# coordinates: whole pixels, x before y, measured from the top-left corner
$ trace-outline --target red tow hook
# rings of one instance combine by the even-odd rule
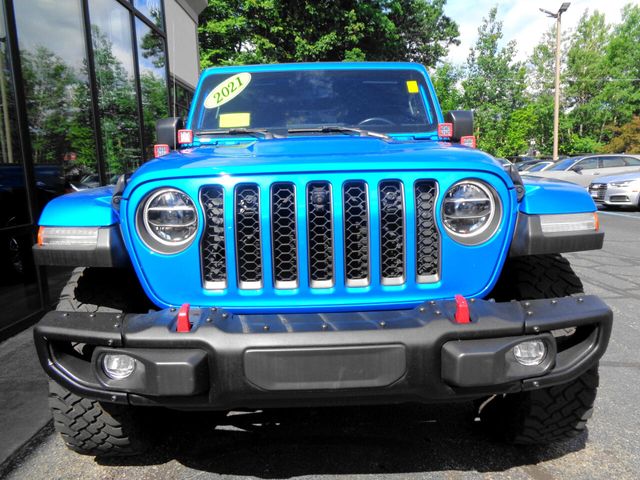
[[[466,299],[460,294],[456,294],[455,297],[456,305],[455,322],[461,324],[465,324],[470,323],[470,318],[469,307]]]
[[[191,328],[191,324],[189,318],[189,314],[190,304],[186,303],[179,308],[177,319],[176,331],[180,333],[189,332]]]

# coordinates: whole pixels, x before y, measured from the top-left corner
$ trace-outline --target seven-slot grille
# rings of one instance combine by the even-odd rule
[[[607,183],[594,183],[589,186],[589,192],[593,199],[597,201],[604,201],[605,196],[607,189]]]
[[[204,186],[199,195],[206,219],[201,246],[203,284],[206,289],[221,289],[225,288],[254,289],[264,288],[289,289],[308,283],[309,288],[330,288],[338,283],[350,287],[366,287],[372,283],[372,262],[379,262],[379,282],[383,285],[401,285],[412,279],[407,278],[407,251],[413,251],[415,278],[416,283],[432,283],[438,281],[440,268],[440,236],[436,225],[435,210],[438,187],[434,180],[420,180],[411,185],[405,185],[400,180],[388,179],[372,185],[360,180],[353,180],[334,185],[327,181],[314,181],[301,186],[288,181],[273,183],[264,193],[257,184],[242,183],[225,193],[223,186]],[[226,247],[225,225],[233,227],[234,251]],[[269,242],[261,225],[266,216],[269,226],[270,248],[264,248],[263,241]],[[408,230],[407,204],[413,208],[416,223]],[[233,267],[236,273],[237,285],[229,285],[228,272]],[[378,243],[378,258],[372,259],[372,235]],[[335,252],[337,233],[341,234],[341,252]],[[225,211],[233,213],[233,219],[225,218]],[[225,209],[225,201],[234,203],[232,207]],[[336,278],[338,270],[344,278]],[[299,264],[306,257],[305,266]],[[305,248],[306,255],[299,254]]]

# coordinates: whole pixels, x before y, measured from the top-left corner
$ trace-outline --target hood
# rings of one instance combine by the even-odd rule
[[[596,179],[591,183],[605,184],[603,183],[619,182],[629,180],[640,180],[640,171],[636,171],[638,172],[633,172],[621,174],[605,176]]]
[[[425,140],[401,141],[385,141],[374,137],[333,136],[301,137],[281,139],[248,141],[196,147],[175,152],[144,164],[131,178],[127,191],[142,183],[163,178],[208,177],[220,175],[243,175],[329,172],[333,171],[442,170],[488,171],[501,177],[510,186],[510,180],[499,162],[484,152],[454,144]]]

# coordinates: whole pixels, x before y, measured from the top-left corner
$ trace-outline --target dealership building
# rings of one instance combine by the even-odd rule
[[[197,17],[207,4],[207,0],[3,0],[0,14],[0,228],[0,339],[33,322],[54,303],[68,274],[69,270],[36,268],[30,251],[37,232],[37,222],[44,205],[58,195],[112,183],[119,175],[132,171],[153,154],[155,119],[171,116],[185,115],[199,76],[197,36]]]

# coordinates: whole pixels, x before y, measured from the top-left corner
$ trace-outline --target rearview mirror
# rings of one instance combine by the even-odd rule
[[[453,124],[453,134],[450,141],[459,142],[462,137],[473,136],[474,134],[474,119],[473,112],[469,110],[454,110],[446,113],[445,116],[445,122]]]
[[[181,117],[171,117],[162,119],[156,121],[156,130],[157,144],[167,144],[172,151],[178,148],[177,135],[178,130],[183,129],[183,121]]]

